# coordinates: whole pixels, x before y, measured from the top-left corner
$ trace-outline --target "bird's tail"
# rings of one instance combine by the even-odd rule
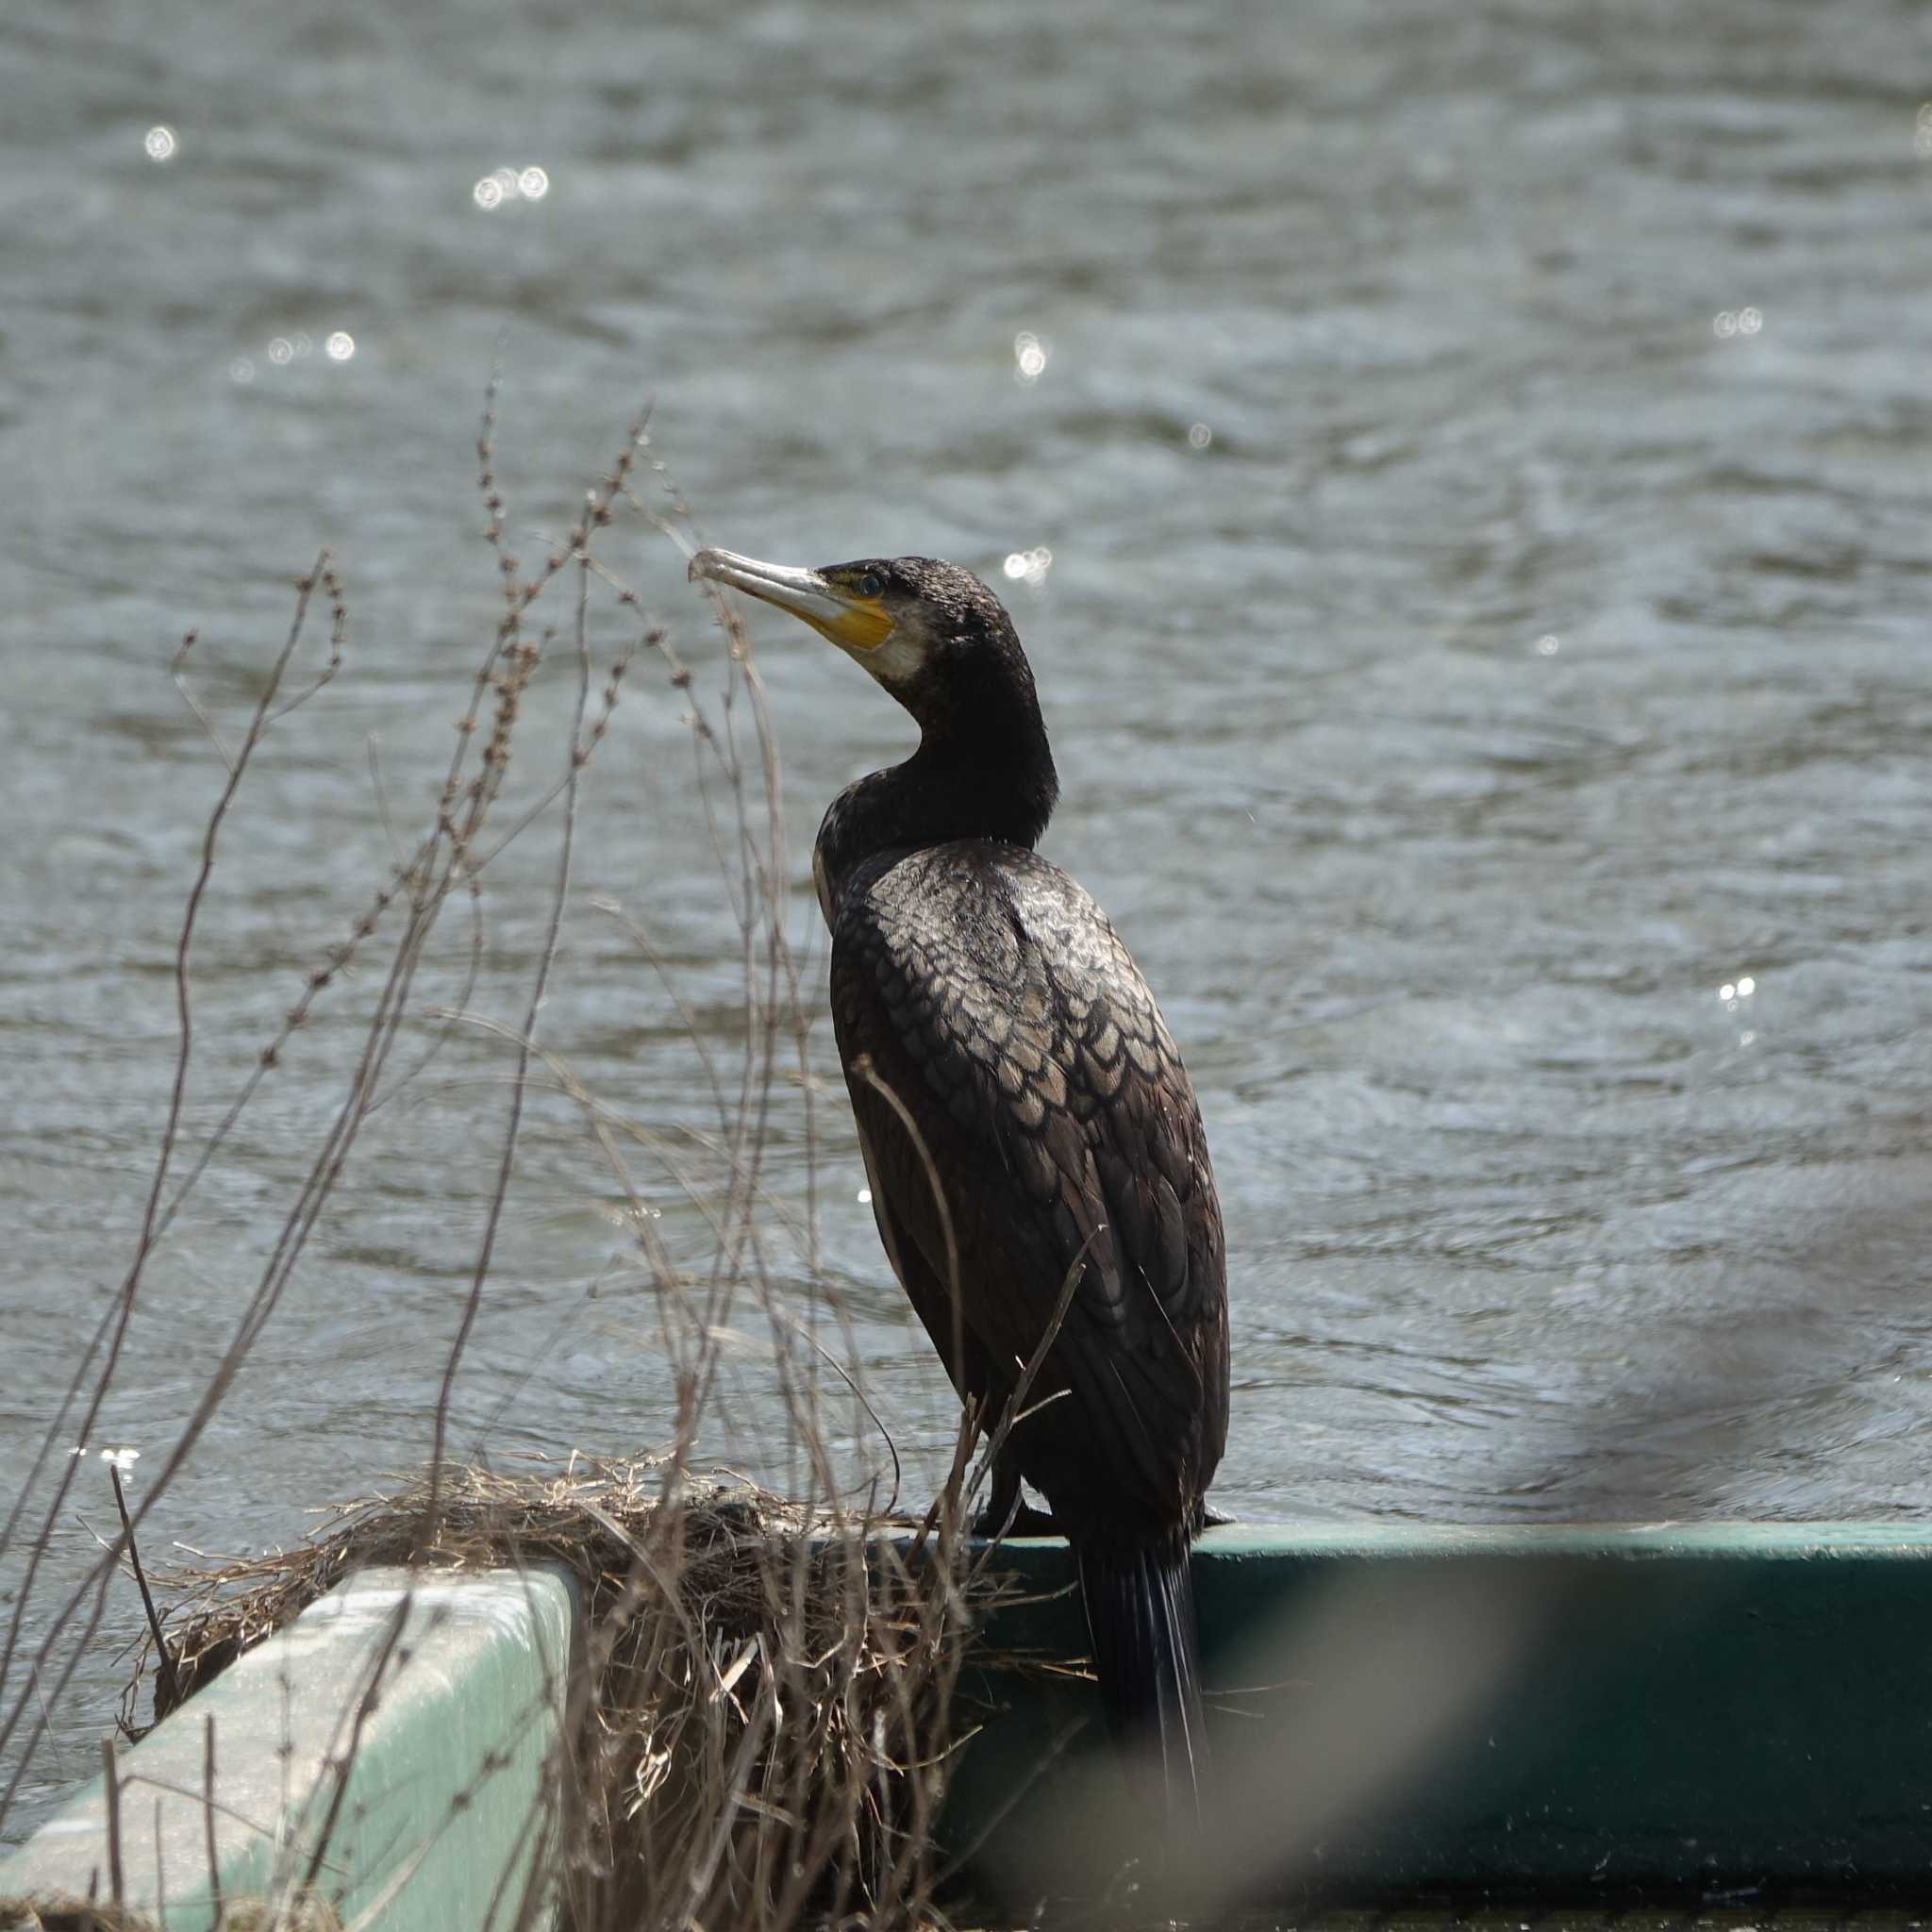
[[[1101,1695],[1114,1741],[1125,1754],[1130,1779],[1144,1790],[1172,1832],[1198,1828],[1205,1807],[1208,1754],[1187,1538],[1177,1530],[1171,1540],[1129,1552],[1090,1547],[1078,1551],[1079,1576]]]

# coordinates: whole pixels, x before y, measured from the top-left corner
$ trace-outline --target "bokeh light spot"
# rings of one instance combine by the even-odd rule
[[[519,201],[541,202],[548,193],[552,183],[547,171],[540,165],[530,164],[520,169],[502,165],[477,180],[473,187],[473,199],[480,209],[491,211]]]
[[[352,335],[343,330],[336,330],[325,339],[325,351],[329,359],[338,362],[344,362],[352,358],[356,353],[357,344]]]
[[[1196,422],[1189,427],[1187,438],[1189,443],[1194,450],[1203,450],[1210,445],[1214,432],[1204,423]]]
[[[172,128],[164,125],[157,125],[147,131],[143,143],[148,158],[157,163],[166,163],[175,157],[178,147],[177,137]]]

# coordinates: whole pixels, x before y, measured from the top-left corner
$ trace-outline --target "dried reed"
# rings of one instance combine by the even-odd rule
[[[558,846],[541,953],[526,989],[489,1204],[459,1317],[446,1343],[425,1473],[386,1497],[349,1508],[299,1549],[173,1580],[190,1598],[165,1620],[166,1657],[146,1639],[163,1712],[353,1569],[375,1561],[436,1571],[491,1563],[564,1563],[578,1578],[585,1623],[567,1696],[564,1757],[526,1833],[540,1856],[505,1861],[535,1874],[491,1916],[501,1925],[537,1924],[560,1901],[576,1929],[926,1924],[936,1911],[933,1826],[958,1730],[953,1693],[975,1621],[1002,1589],[965,1534],[969,1507],[989,1465],[971,1457],[983,1417],[963,1425],[950,1480],[922,1527],[841,1505],[831,1414],[873,1414],[846,1307],[818,1263],[809,994],[787,930],[791,893],[776,740],[748,639],[730,603],[708,589],[727,648],[712,696],[600,549],[619,515],[634,516],[688,553],[698,545],[689,511],[636,426],[533,570],[512,554],[494,454],[495,383],[476,444],[480,493],[502,600],[458,717],[457,746],[416,841],[395,840],[396,863],[345,932],[299,971],[296,996],[201,1143],[187,1144],[185,1102],[198,1052],[194,965],[222,834],[264,739],[338,677],[349,627],[346,595],[326,555],[298,581],[292,624],[243,727],[229,739],[186,681],[188,643],[172,667],[225,768],[175,952],[178,1049],[143,1215],[121,1288],[85,1345],[0,1536],[25,1561],[0,1642],[0,1818],[18,1790],[149,1523],[294,1283],[304,1251],[372,1113],[423,1074],[458,1027],[489,1027],[469,1008],[486,949],[477,881],[508,844],[549,817]],[[698,1041],[715,1121],[675,1152],[636,1130],[537,1034],[571,887],[580,791],[638,655],[656,658],[689,723],[695,791],[737,926],[743,1005],[737,1062]],[[568,1101],[625,1199],[675,1404],[670,1438],[652,1457],[513,1477],[465,1466],[450,1453],[450,1392],[490,1289],[495,1238],[517,1158],[526,1097],[542,1086]],[[368,987],[353,1067],[215,1372],[103,1553],[50,1608],[29,1616],[80,1462],[116,1378],[150,1258],[321,1001],[356,998]],[[799,1476],[791,1499],[706,1475],[695,1455],[728,1340],[748,1315],[763,1326]],[[505,791],[533,682],[553,656],[568,660],[575,691],[563,743],[533,754],[555,775]],[[804,1213],[774,1203],[765,1170],[775,1094],[793,1082],[802,1097],[807,1151]],[[453,901],[469,915],[469,973],[455,1007],[424,1012],[416,990],[431,935]],[[664,1244],[636,1164],[640,1150],[703,1216],[711,1253],[697,1268]],[[319,1909],[304,1889],[323,1872],[327,1833],[267,1907],[231,1900],[227,1913]],[[774,1288],[774,1213],[797,1250],[808,1307]],[[318,600],[331,613],[326,662],[304,684],[293,670]],[[565,623],[538,629],[538,603],[560,577],[576,591]]]
[[[450,1466],[437,1488],[438,1545],[425,1554],[421,1536],[432,1504],[426,1472],[384,1497],[347,1507],[300,1547],[168,1578],[183,1595],[170,1620],[175,1674],[187,1695],[356,1570],[382,1563],[456,1569],[545,1563],[565,1567],[577,1581],[585,1631],[571,1686],[567,1814],[554,1821],[556,1872],[575,1928],[793,1925],[808,1915],[871,1925],[922,1924],[933,1913],[936,1866],[932,1826],[955,1738],[952,1695],[977,1621],[1014,1587],[956,1532],[915,1552],[912,1522],[816,1512],[749,1484],[673,1472],[659,1457],[601,1463],[576,1457],[553,1473],[519,1476]],[[1028,1660],[979,1653],[974,1663],[1024,1673]],[[139,1666],[124,1707],[131,1720],[144,1673]],[[156,1717],[174,1707],[155,1677]]]

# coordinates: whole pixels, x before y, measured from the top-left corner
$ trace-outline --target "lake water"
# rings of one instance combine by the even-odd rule
[[[1932,1446],[1932,1026],[1925,831],[1932,809],[1932,404],[1925,390],[1932,15],[1920,8],[1381,7],[1185,9],[1117,0],[955,9],[565,6],[217,10],[172,0],[96,0],[4,22],[0,757],[5,757],[0,1501],[9,1505],[131,1252],[173,1071],[173,941],[222,767],[165,673],[190,625],[202,700],[231,737],[288,622],[290,578],[329,543],[351,606],[342,675],[267,744],[225,833],[196,972],[205,1053],[190,1091],[191,1143],[388,865],[385,820],[418,826],[497,605],[471,450],[481,392],[502,339],[500,466],[524,554],[564,527],[639,404],[710,541],[791,561],[914,550],[965,561],[1005,588],[1036,664],[1065,794],[1045,846],[1108,906],[1158,992],[1200,1089],[1228,1227],[1237,1397],[1219,1501],[1253,1515],[1458,1520],[1920,1514]],[[150,1559],[290,1541],[323,1505],[422,1459],[500,1147],[512,1049],[467,1028],[375,1120],[285,1299],[147,1533]],[[710,1105],[680,1009],[598,896],[643,922],[701,1041],[729,1063],[742,1021],[736,927],[705,838],[683,696],[641,660],[591,774],[543,1041],[645,1136],[677,1144]],[[491,1285],[455,1396],[453,1446],[497,1459],[661,1442],[670,1384],[609,1172],[567,1099],[535,1094]],[[359,975],[291,1045],[153,1265],[96,1436],[160,1463],[232,1332],[331,1113],[374,979]],[[806,629],[761,611],[752,625],[785,756],[791,921],[814,1008],[824,970],[808,849],[824,801],[909,741],[894,708]],[[885,1272],[823,1023],[816,1213],[871,1391],[921,1497],[951,1434],[951,1396]],[[488,875],[477,1012],[518,1026],[556,871],[553,814]],[[108,1641],[85,1652],[0,1835],[20,1833],[92,1756],[124,1666]],[[631,522],[608,548],[716,700],[724,649],[669,543]],[[719,1457],[783,1467],[768,1365],[747,1333],[705,1439]],[[113,1515],[92,1467],[62,1515],[24,1627],[35,1645]],[[808,1202],[797,1083],[777,1090],[766,1181],[774,1225]],[[560,646],[530,695],[532,771],[551,761],[576,675]],[[460,995],[471,929],[454,907],[425,970],[423,1010]],[[703,1226],[665,1191],[667,1241],[695,1255]],[[0,1611],[18,1601],[21,1550],[0,1560]],[[116,1588],[105,1628],[134,1631],[132,1591]]]

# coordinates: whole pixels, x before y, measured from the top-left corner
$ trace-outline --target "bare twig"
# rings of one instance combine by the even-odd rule
[[[496,1182],[488,1208],[484,1231],[458,1329],[446,1357],[435,1416],[425,1540],[432,1546],[438,1535],[441,1471],[448,1424],[448,1411],[456,1374],[477,1315],[514,1164],[525,1091],[525,1078],[539,1015],[555,958],[568,891],[577,814],[578,775],[590,754],[582,737],[591,677],[586,625],[589,572],[580,571],[575,626],[579,686],[571,730],[563,823],[549,917],[524,1025]]]
[[[203,1817],[209,1895],[213,1919],[218,1925],[222,1917],[222,1880],[216,1836],[216,1767],[215,1715],[208,1711],[204,1723],[203,1784]]]
[[[213,1373],[159,1472],[130,1504],[116,1481],[122,1533],[52,1620],[14,1607],[7,1660],[23,1628],[51,1628],[0,1737],[26,1733],[11,1792],[48,1725],[42,1680],[58,1705],[105,1610],[124,1542],[144,1598],[160,1701],[174,1704],[355,1561],[412,1559],[432,1543],[439,1562],[566,1560],[577,1572],[585,1611],[583,1663],[563,1687],[564,1737],[523,1829],[509,1833],[491,1913],[526,1926],[560,1881],[583,1932],[737,1923],[760,1932],[816,1914],[868,1927],[933,1923],[931,1827],[953,1746],[948,1700],[974,1619],[998,1587],[983,1557],[967,1556],[961,1505],[972,1492],[970,1424],[928,1528],[910,1547],[880,1536],[877,1510],[825,1508],[855,1491],[843,1457],[876,1426],[900,1481],[899,1452],[865,1386],[864,1357],[842,1284],[819,1266],[817,1095],[805,952],[787,936],[792,907],[776,735],[744,625],[722,598],[722,689],[697,694],[690,662],[660,625],[632,623],[595,700],[590,597],[612,585],[621,613],[639,605],[591,551],[616,508],[638,504],[633,464],[655,471],[669,501],[645,515],[687,549],[690,515],[637,428],[566,533],[525,566],[511,552],[494,451],[498,382],[492,380],[476,445],[487,527],[500,590],[428,824],[412,845],[398,837],[372,746],[372,772],[392,866],[342,944],[327,950],[205,1141],[187,1153],[189,1062],[197,1046],[186,971],[220,830],[261,734],[336,676],[344,625],[339,583],[321,558],[247,732],[228,743],[188,691],[225,768],[176,956],[181,1046],[151,1195],[123,1298],[105,1313],[32,1479],[80,1408],[85,1444],[113,1375],[142,1269],[318,999],[381,927],[390,951],[369,987],[345,1084]],[[470,1009],[487,959],[479,874],[541,817],[562,808],[541,952],[514,1040],[508,1117],[462,1315],[444,1357],[427,1474],[291,1555],[226,1561],[204,1587],[225,1601],[161,1620],[133,1543],[148,1511],[194,1447],[284,1296],[372,1112],[420,1074],[460,1026],[495,1027]],[[732,914],[741,1010],[728,1049],[673,991],[671,1004],[696,1053],[699,1118],[666,1133],[625,1119],[537,1031],[555,977],[580,828],[582,774],[606,734],[632,653],[655,653],[689,717],[705,830]],[[568,1474],[532,1484],[459,1465],[447,1434],[524,1137],[533,1078],[570,1098],[626,1202],[675,1397],[666,1453],[620,1470],[574,1457]],[[764,1397],[787,1418],[792,1500],[709,1482],[694,1459],[701,1431],[724,1423],[751,1314],[770,1374]],[[576,691],[564,760],[532,783],[506,781],[519,715],[552,639],[533,607],[575,562]],[[455,1006],[425,1014],[416,991],[441,911],[460,893],[471,908],[467,970]],[[346,1720],[323,1832],[279,1876],[312,1886],[323,1871],[382,1668],[380,1661]],[[326,592],[333,617],[328,663],[300,692],[287,696],[292,643],[314,591]],[[221,1909],[213,1721],[205,1727],[201,1793],[210,1888]],[[508,1760],[491,1753],[430,1839],[448,1829],[470,1792]],[[693,1211],[659,1227],[660,1172]],[[393,1897],[428,1847],[399,1850],[383,1898]],[[870,1452],[857,1493],[875,1497],[884,1474]],[[425,1018],[435,1030],[422,1054],[396,1050]],[[960,1261],[941,1193],[956,1311]],[[565,1857],[540,1872],[561,1822]]]
[[[116,1747],[112,1737],[104,1737],[101,1742],[101,1754],[111,1902],[119,1908],[125,1904],[125,1892],[123,1861],[121,1807],[122,1790],[118,1774]]]
[[[329,1803],[301,1882],[301,1890],[313,1890],[323,1868],[346,1796],[348,1786],[365,1727],[382,1693],[385,1675],[397,1651],[414,1606],[413,1592],[405,1591],[398,1599],[385,1624],[382,1639],[368,1665],[364,1685],[354,1707],[347,1744],[332,1759],[332,1788]]]
[[[274,662],[240,749],[228,762],[228,775],[207,822],[198,869],[189,894],[175,949],[175,976],[179,1037],[168,1106],[135,1255],[114,1303],[112,1320],[99,1330],[75,1377],[83,1377],[104,1335],[108,1347],[79,1429],[78,1447],[84,1452],[116,1372],[141,1284],[156,1241],[156,1224],[184,1111],[193,1044],[190,962],[198,919],[213,871],[219,836],[251,758],[267,729],[277,692],[304,633],[316,575],[327,561],[325,549],[309,575],[296,581],[296,606],[285,641]],[[27,1561],[0,1653],[0,1685],[8,1680],[39,1569],[74,1479],[73,1462],[58,1480]],[[0,1751],[5,1749],[19,1723],[25,1704],[18,1699],[0,1723]],[[26,1752],[0,1799],[0,1816],[8,1807],[32,1754]],[[27,1487],[31,1489],[53,1448],[52,1428],[42,1441]],[[63,1426],[65,1405],[53,1428]]]
[[[110,1459],[108,1471],[129,1559],[147,1620],[162,1687],[171,1706],[180,1703],[179,1685],[139,1553],[134,1529],[126,1507],[120,1467]]]

